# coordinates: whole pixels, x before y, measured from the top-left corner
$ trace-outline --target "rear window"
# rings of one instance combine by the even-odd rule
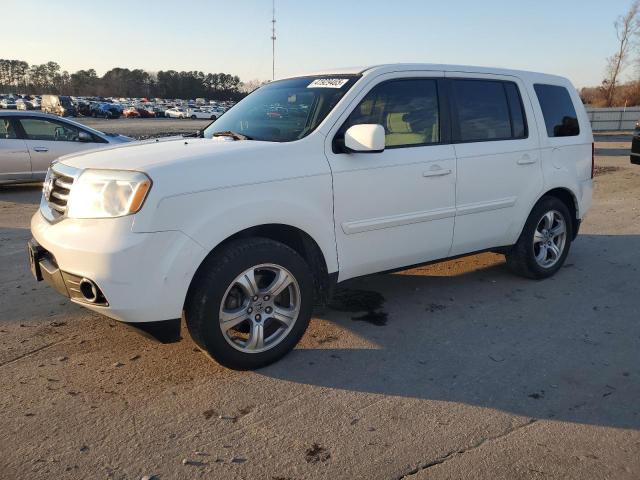
[[[559,86],[540,84],[535,84],[534,88],[540,104],[544,118],[548,136],[551,137],[560,137],[575,136],[579,135],[580,131],[579,125],[575,109],[569,93],[566,88]]]
[[[472,79],[466,80],[454,80],[452,87],[454,98],[454,117],[457,121],[457,132],[456,136],[458,142],[474,142],[518,139],[527,137],[526,121],[519,92],[517,86],[511,82]]]

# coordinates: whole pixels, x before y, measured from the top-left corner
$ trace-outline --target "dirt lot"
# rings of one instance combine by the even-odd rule
[[[596,180],[595,203],[562,271],[551,280],[536,282],[513,277],[505,270],[501,256],[487,254],[396,274],[372,276],[342,285],[342,304],[318,312],[300,346],[281,362],[256,372],[231,372],[206,359],[188,338],[172,346],[155,343],[117,323],[69,303],[43,284],[35,284],[28,271],[25,250],[30,216],[36,211],[40,191],[35,186],[0,189],[0,478],[82,478],[138,479],[148,474],[160,479],[210,478],[291,479],[314,478],[412,479],[441,478],[591,478],[640,479],[640,296],[638,292],[640,260],[640,168],[628,164],[628,136],[599,137],[599,175]],[[106,122],[131,135],[147,135],[178,123],[193,129],[199,121],[120,121]],[[381,294],[386,318],[374,316],[371,322],[355,320],[363,315],[345,311],[363,295],[373,296]],[[120,127],[135,124],[139,134]]]

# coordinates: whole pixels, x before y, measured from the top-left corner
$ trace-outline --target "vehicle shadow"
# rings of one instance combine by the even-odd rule
[[[624,156],[628,157],[630,154],[630,148],[595,148],[595,152],[597,156]]]
[[[609,132],[600,133],[598,132],[593,132],[593,135],[595,142],[631,142],[634,132],[632,129],[631,131]]]
[[[42,189],[42,183],[28,183],[30,184],[8,185],[0,185],[0,202],[8,202],[26,204],[32,204],[37,205],[40,201]]]
[[[262,375],[299,383],[360,392],[461,403],[510,412],[520,415],[615,427],[640,429],[640,310],[640,299],[637,293],[637,277],[640,264],[640,235],[613,236],[581,235],[575,244],[565,266],[556,276],[544,281],[527,280],[513,276],[499,263],[460,273],[455,268],[429,267],[396,274],[378,275],[351,281],[338,287],[352,295],[377,292],[387,300],[382,309],[387,315],[386,322],[375,322],[378,326],[353,319],[363,315],[330,309],[317,313],[316,318],[336,324],[360,341],[341,342],[339,338],[320,339],[313,345],[297,349],[281,361],[259,371]]]

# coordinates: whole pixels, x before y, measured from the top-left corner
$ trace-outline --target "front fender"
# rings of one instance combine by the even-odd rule
[[[331,178],[329,173],[307,177],[216,189],[173,196],[161,200],[147,226],[153,231],[180,230],[203,247],[203,251],[207,254],[226,239],[239,232],[252,227],[267,224],[283,224],[298,228],[308,234],[318,245],[324,255],[329,273],[337,271],[338,267],[333,220]]]

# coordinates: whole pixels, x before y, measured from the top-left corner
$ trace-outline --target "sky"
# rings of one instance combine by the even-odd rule
[[[523,69],[567,76],[577,87],[597,85],[602,79],[607,57],[617,49],[613,21],[628,9],[631,0],[312,0],[276,0],[276,78],[327,68],[401,62],[423,62],[489,66]],[[150,71],[174,69],[232,73],[246,81],[271,79],[271,0],[2,0],[2,11],[21,21],[3,22],[0,58],[21,59],[33,64],[53,60],[70,72],[93,67],[100,75],[112,67],[141,68]],[[626,77],[635,72],[630,66]]]

